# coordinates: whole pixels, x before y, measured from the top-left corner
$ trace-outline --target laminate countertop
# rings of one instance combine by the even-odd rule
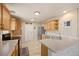
[[[0,56],[10,56],[15,48],[16,44],[17,46],[18,40],[19,39],[15,40],[11,40],[3,41],[1,45],[0,43]]]
[[[60,40],[50,39],[46,39],[44,40],[40,40],[41,43],[48,47],[48,49],[49,49],[53,52],[58,53],[56,52],[62,51],[62,50],[74,45],[74,44],[79,43],[79,40],[71,39],[64,39]]]

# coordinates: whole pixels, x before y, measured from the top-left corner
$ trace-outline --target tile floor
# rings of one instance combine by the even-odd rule
[[[27,47],[28,47],[29,52],[29,56],[41,56],[41,43],[37,40],[31,40],[29,41],[23,42],[21,46],[22,48]]]

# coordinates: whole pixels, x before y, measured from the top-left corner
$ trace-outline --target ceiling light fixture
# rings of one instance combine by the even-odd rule
[[[66,11],[62,12],[64,13],[68,12]]]
[[[40,12],[39,11],[35,11],[34,14],[36,15],[40,15]]]

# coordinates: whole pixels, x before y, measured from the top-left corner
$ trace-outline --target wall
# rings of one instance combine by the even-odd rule
[[[52,18],[52,21],[54,19],[58,19],[59,21],[59,27],[58,31],[46,32],[47,35],[51,36],[52,35],[56,35],[54,36],[59,35],[61,34],[62,37],[65,38],[77,39],[79,37],[77,35],[79,34],[77,32],[79,31],[78,28],[78,24],[79,26],[78,21],[78,17],[77,13],[78,15],[77,9],[74,9],[70,11],[65,14]],[[71,23],[70,22],[70,27],[68,27],[64,26],[64,22],[67,22],[65,21],[70,21]]]
[[[79,9],[75,9],[63,15],[56,17],[59,18],[59,31],[57,32],[60,32],[62,37],[65,38],[78,39],[79,35]],[[65,56],[63,55],[67,56],[71,55],[69,56],[76,56],[74,55],[78,56],[77,55],[79,56],[79,44],[75,44],[75,45],[70,47],[63,50],[58,53],[53,53],[52,51],[48,50],[49,53],[47,54],[54,56],[58,56],[56,55],[61,56]],[[65,27],[64,24],[65,21],[67,21],[70,20],[71,22],[70,27]]]
[[[77,9],[75,9],[71,11],[66,14],[65,14],[60,17],[59,18],[59,32],[61,32],[62,37],[66,37],[70,38],[77,39]],[[64,26],[64,22],[69,20],[71,22],[70,25],[70,27],[68,27]]]

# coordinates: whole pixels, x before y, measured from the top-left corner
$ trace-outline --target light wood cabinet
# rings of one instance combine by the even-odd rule
[[[21,35],[22,34],[21,29],[21,25],[22,21],[16,18],[14,28],[15,26],[15,30],[11,31],[13,37],[14,36]]]
[[[10,30],[10,14],[7,8],[3,5],[3,29],[6,30]]]
[[[0,4],[0,29],[5,30],[10,30],[10,20],[11,16],[10,18],[10,12],[9,11],[4,4]]]
[[[42,25],[44,25],[44,29],[49,32],[51,31],[58,30],[58,20],[53,20],[48,22],[47,22]]]
[[[1,21],[2,23],[1,18],[1,13],[2,15],[1,8],[1,3],[0,5],[0,30],[1,28],[1,24],[2,26]]]
[[[48,56],[48,47],[47,47],[43,44],[41,44],[41,56]]]
[[[12,17],[11,20],[11,30],[16,30],[16,18]]]
[[[50,22],[51,24],[50,23],[51,30],[58,30],[58,20],[54,20]]]
[[[42,34],[42,36],[41,40],[47,39],[47,36],[44,34]]]
[[[48,27],[47,31],[51,31],[51,22],[48,22],[48,26],[46,27]]]

